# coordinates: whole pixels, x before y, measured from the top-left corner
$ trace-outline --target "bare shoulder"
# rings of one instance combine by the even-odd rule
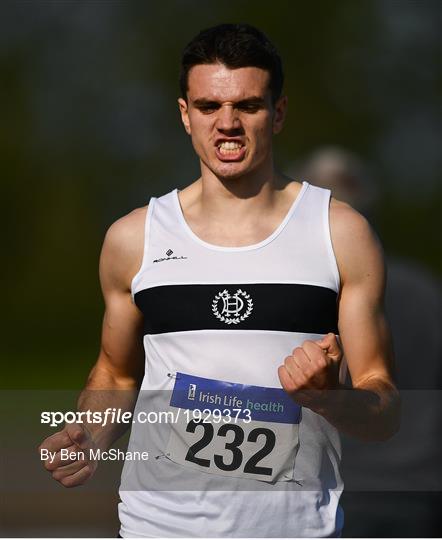
[[[383,251],[381,243],[376,233],[368,221],[363,215],[346,203],[332,198],[330,205],[330,228],[333,247],[343,282],[358,281],[368,277],[378,280],[383,281],[385,272]]]
[[[355,235],[360,238],[361,235],[374,234],[368,220],[360,213],[348,204],[332,197],[330,204],[330,224],[332,235],[337,239],[343,241],[348,240],[351,236],[354,240]]]
[[[146,206],[135,209],[129,213],[115,221],[107,230],[105,238],[105,243],[109,244],[112,247],[125,250],[134,248],[139,241],[143,242],[144,234],[144,229],[146,213],[148,206]]]
[[[133,277],[137,272],[141,265],[143,254],[145,221],[148,205],[135,209],[129,213],[115,221],[108,229],[104,239],[100,260],[100,278],[104,287],[109,286],[113,286],[127,290],[130,290],[130,285]]]

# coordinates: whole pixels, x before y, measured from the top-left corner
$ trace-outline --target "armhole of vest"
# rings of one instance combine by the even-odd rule
[[[144,227],[143,253],[142,260],[140,268],[133,278],[131,282],[131,294],[132,302],[135,303],[135,288],[138,283],[147,264],[147,256],[149,244],[149,239],[151,226],[151,222],[155,204],[156,197],[152,197],[149,201],[148,206],[146,213]]]
[[[330,219],[331,190],[324,189],[324,207],[323,212],[324,220],[323,218],[325,237],[326,245],[328,253],[337,293],[339,295],[340,290],[341,286],[341,279],[334,249],[331,236]]]

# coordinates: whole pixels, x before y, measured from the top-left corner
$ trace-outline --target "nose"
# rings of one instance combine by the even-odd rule
[[[218,129],[221,130],[226,131],[240,128],[241,124],[239,119],[238,114],[233,105],[229,104],[225,104],[220,107],[218,112],[217,125]]]

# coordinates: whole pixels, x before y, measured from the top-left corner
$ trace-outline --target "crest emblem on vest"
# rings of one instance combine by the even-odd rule
[[[219,320],[228,324],[238,324],[249,316],[253,309],[253,302],[249,294],[239,288],[233,295],[229,294],[228,290],[225,289],[216,295],[212,303],[212,309],[213,313]]]

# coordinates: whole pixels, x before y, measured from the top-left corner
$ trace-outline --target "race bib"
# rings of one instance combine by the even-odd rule
[[[299,443],[298,435],[301,412],[301,407],[292,400],[283,389],[246,385],[204,378],[177,372],[170,405],[176,420],[171,426],[171,433],[166,453],[171,460],[179,464],[212,474],[253,479],[270,482],[292,480],[295,459]]]

